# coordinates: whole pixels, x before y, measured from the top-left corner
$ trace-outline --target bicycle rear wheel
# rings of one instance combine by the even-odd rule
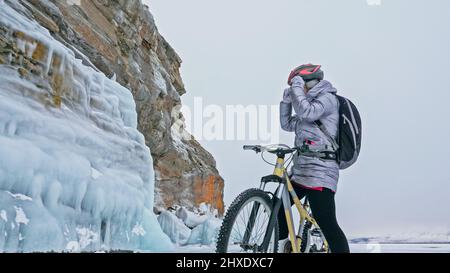
[[[224,218],[218,237],[216,252],[221,253],[246,252],[259,253],[267,252],[275,254],[278,250],[279,228],[277,222],[274,226],[268,249],[265,251],[261,249],[273,208],[273,201],[267,193],[259,189],[249,189],[240,194],[234,201],[229,208]]]

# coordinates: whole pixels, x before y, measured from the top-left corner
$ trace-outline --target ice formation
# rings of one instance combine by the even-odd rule
[[[191,234],[191,230],[184,224],[182,220],[178,218],[174,213],[168,211],[164,211],[157,217],[163,231],[168,235],[172,242],[178,245],[182,245],[186,244]]]
[[[177,208],[176,212],[168,211],[164,211],[158,216],[158,220],[164,232],[171,238],[172,242],[180,246],[193,245],[209,246],[215,244],[222,221],[216,217],[216,212],[211,211],[210,207],[205,207],[208,205],[201,205],[198,211],[194,212],[184,207]]]
[[[187,242],[188,245],[211,245],[216,243],[217,237],[222,223],[223,222],[216,218],[209,218],[201,224],[197,226],[192,230],[189,238]]]
[[[143,137],[137,130],[137,117],[134,101],[130,91],[78,59],[73,51],[54,39],[47,30],[20,12],[21,7],[19,2],[0,0],[0,25],[9,29],[8,38],[16,44],[23,57],[35,59],[43,69],[40,77],[23,73],[14,65],[0,65],[0,252],[132,250],[139,251],[168,251],[172,246],[170,240],[162,231],[152,210],[154,185],[154,177],[152,159]],[[14,9],[9,5],[17,5]]]

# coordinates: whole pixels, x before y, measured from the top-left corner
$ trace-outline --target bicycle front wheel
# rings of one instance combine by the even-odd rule
[[[267,250],[262,249],[262,245],[273,209],[273,200],[267,193],[259,189],[249,189],[238,196],[230,206],[224,218],[218,237],[216,251],[218,253],[229,253],[240,252],[261,253],[265,252],[272,253],[276,253],[278,249],[279,228],[277,221],[274,226],[269,245]]]

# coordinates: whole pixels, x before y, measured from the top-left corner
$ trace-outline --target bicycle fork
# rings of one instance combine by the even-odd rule
[[[288,189],[284,183],[280,184],[276,192],[276,202],[273,209],[271,213],[270,220],[268,224],[262,245],[260,250],[263,252],[267,252],[268,247],[270,243],[275,225],[278,220],[278,214],[283,204],[283,210],[285,214],[286,219],[288,228],[289,236],[294,253],[300,253],[300,242],[297,237],[295,233],[295,226],[293,220],[291,206]]]
[[[261,245],[259,250],[266,253],[271,240],[274,228],[278,220],[278,214],[282,204],[287,223],[290,241],[291,241],[292,249],[294,253],[299,253],[300,249],[301,239],[297,238],[295,231],[295,227],[292,215],[292,205],[290,201],[290,195],[291,195],[297,208],[301,211],[301,204],[284,169],[284,156],[280,155],[278,157],[273,176],[275,176],[280,184],[275,193],[276,198],[274,198],[276,202],[272,210],[262,245]],[[247,246],[252,232],[260,205],[259,203],[255,203],[253,206],[242,242],[243,246]],[[300,233],[303,229],[303,224],[305,220],[305,216],[300,212],[301,221],[300,222]],[[260,189],[264,191],[266,184],[265,182],[261,182]]]
[[[283,209],[288,229],[289,237],[290,242],[291,240],[292,249],[293,253],[301,253],[301,245],[302,239],[295,234],[295,225],[293,219],[292,208],[292,204],[290,201],[290,195],[294,201],[294,203],[299,211],[300,215],[300,220],[299,235],[300,237],[303,233],[306,221],[310,220],[301,206],[300,201],[291,184],[287,177],[282,184],[281,183],[276,191],[276,202],[272,211],[269,222],[261,249],[264,252],[266,252],[272,236],[273,230],[278,219],[278,214],[283,204]],[[264,186],[262,184],[260,189],[264,190]]]
[[[258,211],[259,211],[260,205],[260,204],[255,202],[252,207],[252,208],[248,222],[246,228],[242,241],[242,246],[247,246],[249,242],[252,231],[254,227]],[[260,188],[263,192],[265,189],[265,183],[261,182],[260,187]],[[266,251],[267,251],[267,248],[262,248]],[[273,229],[273,224],[272,226],[272,231]],[[270,239],[269,237],[269,241],[270,243]],[[269,225],[270,227],[270,222]]]

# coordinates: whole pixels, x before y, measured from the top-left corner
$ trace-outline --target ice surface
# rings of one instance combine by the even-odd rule
[[[29,56],[40,42],[49,50],[43,64],[45,73],[61,73],[68,88],[62,96],[61,107],[48,106],[41,99],[52,95],[50,91],[29,80],[23,80],[15,67],[0,65],[0,252],[65,251],[93,251],[117,249],[125,250],[168,251],[172,246],[170,240],[162,231],[152,210],[154,185],[153,164],[149,149],[145,145],[144,137],[137,130],[137,117],[134,101],[130,91],[75,58],[74,52],[52,38],[48,31],[15,10],[22,6],[16,1],[14,10],[8,5],[14,2],[0,0],[0,24],[15,32],[22,32],[28,39],[14,38],[19,48]],[[59,68],[51,67],[56,57],[62,59]]]
[[[350,244],[350,249],[352,253],[450,253],[450,244],[441,244],[425,243],[423,244]],[[207,246],[208,245],[189,245],[181,247],[174,249],[174,252],[181,253],[215,253],[215,244]]]
[[[431,243],[446,244],[450,244],[450,232],[443,230],[435,230],[424,232],[404,231],[403,233],[399,233],[387,234],[379,236],[373,236],[369,237],[365,236],[357,237],[350,237],[349,241],[353,243],[378,243],[401,244],[416,244]]]

